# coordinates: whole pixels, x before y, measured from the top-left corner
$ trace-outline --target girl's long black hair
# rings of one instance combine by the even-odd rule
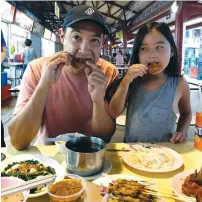
[[[169,43],[171,47],[171,52],[172,50],[173,55],[170,59],[170,61],[164,72],[170,76],[179,76],[181,75],[180,70],[178,66],[178,57],[177,48],[171,31],[168,25],[165,23],[152,22],[142,26],[139,30],[134,41],[133,46],[132,52],[130,60],[130,66],[134,64],[138,64],[140,63],[138,55],[139,55],[139,51],[143,40],[146,35],[153,29],[155,29],[159,32],[166,38]],[[106,98],[109,102],[111,98],[116,91],[123,78],[126,75],[122,75],[124,76],[120,78],[112,83],[107,90],[106,94]]]
[[[170,61],[168,65],[165,70],[165,74],[166,73],[170,76],[179,76],[180,74],[178,66],[178,55],[177,50],[173,36],[171,31],[168,25],[165,23],[152,22],[150,23],[145,25],[141,27],[137,34],[133,44],[133,48],[130,63],[130,65],[141,63],[140,62],[138,57],[141,44],[144,38],[152,29],[156,29],[159,32],[166,38],[169,43],[171,47],[171,52],[172,50],[173,55],[170,59]]]

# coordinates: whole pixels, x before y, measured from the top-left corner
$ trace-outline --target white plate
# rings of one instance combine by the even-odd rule
[[[189,197],[184,194],[183,194],[181,189],[184,182],[185,178],[191,174],[195,173],[193,172],[195,171],[184,171],[182,172],[177,174],[173,177],[171,181],[172,187],[173,190],[175,194],[176,194],[181,198],[183,199],[185,197],[186,199],[186,196],[188,200],[187,201],[189,200],[190,201],[196,202],[196,199],[193,197]]]
[[[99,173],[95,175],[92,176],[82,177],[83,178],[86,180],[93,180],[98,178],[102,176],[102,174],[106,174],[109,173],[112,168],[112,164],[110,160],[106,159],[105,161],[103,170]],[[63,167],[67,168],[66,167],[66,161],[63,161],[62,163]],[[71,174],[67,169],[66,170],[66,174]]]
[[[169,148],[157,145],[146,143],[139,143],[132,145],[131,150],[131,152],[128,152],[121,157],[123,157],[123,161],[130,166],[136,169],[147,172],[160,173],[168,172],[173,171],[180,168],[183,164],[183,160],[180,154],[173,150]],[[143,164],[142,166],[131,162],[131,159],[135,158],[132,156],[132,152],[134,152],[134,148],[138,151],[139,149],[145,147],[143,146],[158,147],[161,152],[166,154],[171,158],[173,159],[173,163],[172,166],[167,167],[163,168],[151,168],[145,167]],[[157,154],[155,153],[152,155],[154,156]]]
[[[63,167],[55,160],[46,156],[42,155],[36,155],[26,154],[22,154],[11,158],[6,159],[3,163],[2,161],[1,170],[2,172],[6,166],[7,168],[8,164],[10,164],[14,162],[22,161],[27,160],[38,160],[38,161],[46,166],[49,166],[55,169],[56,173],[56,181],[59,181],[63,179],[65,175],[65,172]],[[42,192],[34,194],[29,194],[29,198],[33,198],[41,196],[46,194],[48,192],[46,191],[42,191]]]

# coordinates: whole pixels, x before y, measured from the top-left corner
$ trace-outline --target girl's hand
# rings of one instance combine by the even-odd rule
[[[182,141],[186,141],[186,135],[182,134],[184,133],[178,132],[174,132],[172,135],[171,139],[170,137],[170,142],[174,144],[184,142]]]
[[[131,82],[139,76],[142,77],[146,74],[148,69],[145,65],[141,64],[135,64],[131,66],[130,66],[128,70],[126,76],[125,74],[124,80],[130,84]]]

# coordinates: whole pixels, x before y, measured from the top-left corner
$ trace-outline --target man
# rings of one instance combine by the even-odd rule
[[[116,77],[118,73],[113,65],[101,59],[99,61],[103,36],[107,31],[103,18],[99,12],[93,8],[88,6],[77,6],[70,10],[66,16],[62,27],[60,30],[60,39],[65,51],[58,52],[51,57],[37,59],[31,62],[28,66],[23,77],[21,88],[14,113],[14,117],[9,127],[9,133],[11,137],[11,144],[18,150],[22,150],[35,138],[38,132],[38,143],[44,143],[43,138],[48,137],[54,137],[64,133],[79,132],[89,136],[97,136],[108,142],[115,131],[115,123],[108,114],[108,103],[104,100],[107,84],[111,83]]]
[[[6,57],[6,43],[1,29],[1,64],[2,64]],[[1,147],[5,147],[6,145],[5,146],[4,135],[4,130],[2,120],[1,122]]]

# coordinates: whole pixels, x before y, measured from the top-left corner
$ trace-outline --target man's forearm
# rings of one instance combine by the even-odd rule
[[[94,102],[93,111],[92,126],[92,130],[94,134],[102,138],[105,142],[109,142],[116,129],[115,124],[115,123],[112,119],[108,114],[106,110],[105,102],[103,100],[103,103],[99,104],[95,104]]]
[[[20,113],[15,116],[12,120],[9,126],[9,133],[11,138],[11,142],[14,147],[18,150],[21,150],[25,148],[36,136],[41,124],[43,113],[45,106],[49,89],[38,84],[32,96],[28,102],[25,106],[20,112]]]
[[[185,135],[187,135],[187,133],[192,117],[192,115],[190,114],[181,114],[179,118],[177,126],[177,130],[175,131],[183,133]]]

